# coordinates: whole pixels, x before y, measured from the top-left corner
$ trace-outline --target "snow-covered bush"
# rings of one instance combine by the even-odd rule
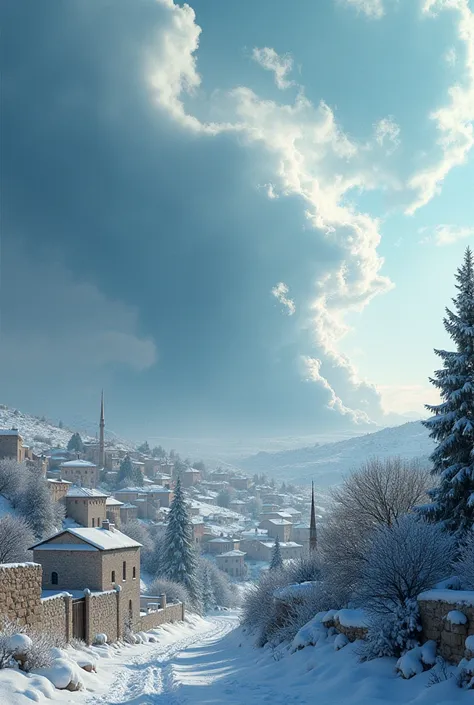
[[[29,631],[28,635],[31,639],[31,644],[25,654],[25,659],[22,665],[22,669],[27,672],[38,669],[49,667],[53,660],[54,655],[53,648],[64,646],[64,640],[59,637],[51,635],[42,631]]]
[[[197,575],[199,583],[201,587],[201,601],[204,606],[204,592],[208,593],[207,599],[213,607],[217,606],[226,607],[234,607],[237,603],[237,595],[233,590],[228,576],[222,571],[212,562],[204,558],[200,557],[198,561]]]
[[[461,548],[458,560],[455,565],[455,571],[460,580],[462,588],[470,590],[474,589],[474,534],[471,529],[464,544]]]
[[[12,646],[12,639],[16,636],[21,634],[23,637],[23,632],[24,628],[20,627],[15,623],[6,619],[2,621],[0,628],[0,669],[6,668],[12,665],[13,654],[15,649]]]
[[[0,494],[10,500],[13,500],[24,481],[27,472],[25,464],[16,461],[12,459],[2,459],[0,462]]]
[[[321,576],[322,569],[320,556],[316,554],[310,554],[309,556],[305,556],[290,562],[287,569],[288,573],[289,583],[300,583],[319,580]]]
[[[363,566],[357,592],[358,599],[368,613],[368,630],[366,641],[358,648],[362,660],[383,656],[399,656],[418,645],[418,636],[421,629],[416,598],[419,593],[432,587],[449,573],[454,551],[454,541],[440,526],[426,523],[409,514],[392,526],[379,528],[375,533],[367,559]]]
[[[29,559],[29,554],[28,549],[34,542],[34,535],[29,525],[23,518],[14,516],[10,514],[7,514],[0,519],[0,563],[23,562]]]
[[[147,592],[149,595],[158,596],[165,593],[168,602],[182,602],[186,604],[189,602],[189,596],[186,589],[182,584],[163,578],[156,578],[148,587]]]
[[[94,645],[103,645],[107,644],[107,635],[104,633],[100,633],[95,635],[93,642]]]
[[[40,471],[36,468],[27,469],[24,481],[17,491],[13,501],[15,506],[28,523],[35,536],[40,539],[47,535],[52,533],[61,526],[65,514],[64,505],[53,501],[46,481],[43,477]]]
[[[257,636],[256,642],[258,646],[262,646],[268,642],[269,633],[276,621],[276,609],[273,595],[276,590],[289,584],[288,576],[285,569],[269,571],[260,576],[259,583],[253,587],[246,593],[243,604],[242,615],[242,624]]]
[[[357,592],[361,604],[375,613],[392,614],[423,591],[433,587],[438,582],[449,575],[455,549],[454,539],[443,530],[441,526],[427,523],[413,515],[407,515],[392,526],[379,528],[373,538],[371,548],[362,569]]]

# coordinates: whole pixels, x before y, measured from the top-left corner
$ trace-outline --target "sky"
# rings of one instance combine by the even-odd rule
[[[450,346],[442,324],[443,311],[454,293],[454,274],[466,246],[474,241],[474,4],[469,0],[260,0],[192,0],[187,4],[166,0],[76,0],[35,3],[19,0],[2,4],[1,238],[0,383],[2,403],[55,418],[95,417],[101,388],[105,390],[109,426],[130,437],[171,436],[270,437],[324,433],[354,433],[402,422],[405,414],[423,414],[424,404],[437,400],[428,378],[438,364],[432,348]]]

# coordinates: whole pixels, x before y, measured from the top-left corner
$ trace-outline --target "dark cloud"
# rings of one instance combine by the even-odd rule
[[[3,208],[3,354],[14,374],[1,383],[8,402],[43,407],[50,413],[64,414],[75,404],[84,409],[94,386],[106,380],[115,402],[114,419],[124,430],[154,425],[165,433],[198,431],[253,433],[312,432],[351,425],[350,418],[326,407],[331,397],[324,387],[301,378],[300,354],[318,355],[300,328],[315,278],[340,259],[339,249],[316,232],[305,229],[304,207],[297,197],[271,200],[256,186],[264,175],[259,148],[244,146],[232,135],[195,135],[182,129],[155,106],[147,88],[143,59],[154,43],[156,27],[166,21],[165,8],[151,0],[71,0],[67,2],[28,3],[21,0],[2,9],[3,44],[2,186]],[[270,291],[280,280],[286,283],[298,311],[290,319]],[[69,394],[54,384],[58,358],[69,363]],[[355,408],[364,394],[374,401],[370,388],[354,393],[346,372],[337,371],[339,388],[350,387]],[[84,283],[91,287],[80,307],[80,292]],[[82,340],[90,336],[89,345],[77,346],[78,330]],[[43,331],[51,335],[51,350],[47,349]],[[35,385],[33,378],[43,370],[42,384]],[[105,347],[106,353],[93,354],[94,345]],[[115,337],[103,337],[111,328],[111,315]],[[60,339],[71,341],[70,345],[53,345]],[[149,346],[156,346],[156,362]]]

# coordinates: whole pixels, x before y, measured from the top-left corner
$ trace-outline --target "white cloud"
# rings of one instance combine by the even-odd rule
[[[453,244],[466,238],[474,236],[474,226],[461,226],[442,224],[431,229],[429,228],[422,228],[417,232],[424,235],[420,242],[421,244],[432,243],[438,246],[444,246]]]
[[[458,39],[464,44],[466,55],[463,80],[451,86],[449,90],[449,100],[446,105],[433,112],[430,117],[434,122],[439,133],[438,144],[440,156],[436,162],[414,174],[408,182],[409,187],[417,193],[416,197],[407,210],[407,214],[412,214],[421,207],[427,204],[440,191],[443,181],[452,169],[463,164],[474,144],[474,12],[470,9],[468,0],[425,0],[423,12],[428,15],[435,15],[437,11],[450,10],[457,12],[458,18]]]
[[[399,134],[400,136],[400,128],[393,118],[394,117],[389,116],[382,119],[374,124],[375,140],[379,146],[384,147],[388,155],[392,154],[398,147],[400,143]]]
[[[252,58],[266,70],[273,72],[275,83],[280,90],[284,90],[295,83],[292,81],[288,81],[286,77],[291,71],[293,67],[293,60],[290,54],[279,55],[273,48],[265,47],[263,48],[254,48],[252,54]]]
[[[380,19],[385,13],[384,5],[382,0],[337,0],[345,5],[355,8],[359,12],[365,14],[367,17],[375,19]]]
[[[405,414],[411,412],[415,412],[427,415],[425,404],[436,404],[440,403],[440,399],[438,391],[431,385],[411,384],[398,384],[396,385],[377,385],[377,388],[381,395],[383,408],[387,413],[392,412],[400,414]]]
[[[153,91],[159,105],[170,113],[180,124],[208,135],[229,132],[236,133],[250,145],[255,144],[264,148],[268,159],[258,165],[267,170],[266,183],[272,186],[266,193],[271,197],[278,191],[279,196],[297,196],[304,204],[308,225],[325,237],[340,254],[340,260],[329,264],[324,276],[315,281],[313,300],[306,305],[306,312],[315,342],[332,365],[334,375],[341,381],[341,370],[355,389],[376,399],[375,388],[359,379],[349,359],[338,352],[338,343],[347,330],[343,315],[352,310],[361,311],[375,295],[389,291],[392,285],[388,278],[380,274],[383,261],[376,251],[380,240],[379,220],[357,210],[347,201],[347,194],[354,189],[362,190],[379,187],[383,176],[366,161],[370,149],[353,141],[338,124],[333,111],[323,100],[316,106],[307,99],[301,87],[294,102],[284,103],[260,98],[253,90],[242,86],[225,93],[216,90],[209,99],[208,114],[219,115],[219,121],[202,121],[185,111],[182,96],[200,84],[195,58],[200,30],[194,26],[194,13],[187,6],[181,7],[168,0],[173,21],[162,35],[163,46],[157,47],[156,52],[160,65],[159,80],[152,76]],[[383,140],[397,139],[396,128],[386,123]],[[170,68],[170,85],[166,85],[169,61],[173,64]],[[173,49],[174,33],[179,50]]]
[[[271,292],[274,297],[285,307],[289,316],[293,315],[296,311],[295,301],[288,297],[289,287],[283,282],[279,282],[276,286],[272,288]]]
[[[321,371],[322,360],[308,356],[302,356],[301,360],[304,367],[304,376],[306,380],[316,383],[323,387],[327,391],[329,396],[328,407],[336,411],[342,415],[347,415],[356,423],[370,424],[372,422],[365,412],[358,410],[354,410],[347,407],[338,396],[325,377],[321,375]]]
[[[448,65],[453,66],[455,66],[457,61],[457,55],[456,51],[454,47],[450,47],[445,53],[444,55],[444,59]]]

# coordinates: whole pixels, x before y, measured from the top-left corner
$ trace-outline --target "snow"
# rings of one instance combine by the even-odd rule
[[[273,593],[274,598],[281,600],[289,599],[293,599],[304,595],[309,593],[317,587],[318,583],[314,581],[307,581],[302,583],[289,585],[278,589]]]
[[[83,467],[93,468],[97,467],[95,464],[83,459],[74,459],[76,460],[72,460],[61,463],[61,467],[65,467],[66,468],[70,467],[74,467],[85,468]]]
[[[78,551],[82,552],[87,551],[98,551],[99,549],[93,546],[84,544],[65,544],[67,543],[53,544],[45,543],[33,547],[35,551]]]
[[[110,550],[134,547],[141,547],[141,544],[115,529],[113,531],[101,528],[81,527],[83,528],[71,528],[66,531],[80,538],[101,550]]]
[[[334,617],[342,626],[350,628],[362,628],[367,627],[367,618],[365,613],[363,609],[341,609],[335,613]]]
[[[74,663],[68,659],[62,658],[56,658],[53,661],[51,666],[47,668],[37,669],[36,673],[45,677],[58,689],[65,689],[73,682],[78,683],[80,680]]]
[[[227,557],[235,557],[242,556],[246,555],[246,553],[242,551],[238,550],[233,550],[218,555],[218,558]]]
[[[467,618],[465,614],[458,610],[451,610],[446,616],[446,620],[452,624],[458,625],[462,625],[467,623]]]
[[[67,491],[67,497],[72,498],[85,498],[89,497],[94,498],[107,498],[107,494],[95,489],[91,488],[82,487],[74,486]]]
[[[469,651],[474,652],[474,635],[471,635],[467,637],[465,641],[465,646]]]
[[[417,599],[420,601],[442,601],[449,604],[458,605],[474,606],[474,591],[453,590],[445,589],[432,589],[419,594]]]
[[[339,650],[341,649],[349,643],[349,641],[346,635],[344,634],[340,633],[336,635],[334,642],[334,646],[335,650]]]
[[[408,679],[423,672],[423,665],[421,657],[421,651],[420,647],[415,647],[404,654],[397,662],[397,670],[401,672],[404,678]]]
[[[7,645],[7,650],[16,655],[19,654],[24,654],[32,645],[32,641],[30,637],[23,633],[15,634],[8,638]]]
[[[30,562],[24,562],[22,563],[6,563],[0,564],[0,570],[7,570],[12,568],[31,567],[35,567],[40,565],[38,563]]]

